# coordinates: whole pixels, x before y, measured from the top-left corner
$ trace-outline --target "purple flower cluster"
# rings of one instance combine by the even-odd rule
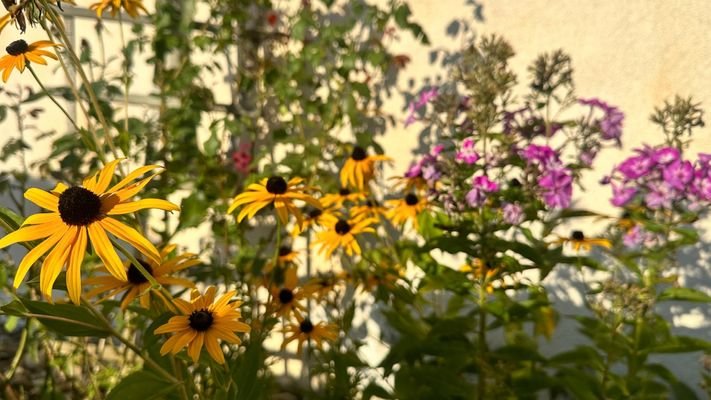
[[[507,134],[518,133],[524,137],[530,139],[536,136],[546,135],[546,125],[543,118],[534,114],[533,109],[528,105],[519,109],[504,113],[503,120],[503,132]],[[550,137],[563,128],[561,124],[553,122],[550,126]]]
[[[509,224],[516,225],[521,224],[524,220],[524,211],[522,207],[519,203],[505,203],[502,207],[503,217],[504,221]]]
[[[465,196],[467,203],[472,207],[479,207],[483,205],[486,200],[489,193],[493,193],[499,190],[498,184],[492,181],[485,175],[481,175],[473,178],[472,183],[472,188]]]
[[[433,147],[430,152],[417,162],[410,166],[404,175],[407,178],[415,178],[420,177],[424,179],[430,187],[434,187],[436,181],[440,179],[442,175],[438,160],[440,153],[445,149],[443,145],[440,144]]]
[[[417,121],[416,114],[419,110],[426,106],[429,102],[436,98],[438,94],[438,87],[422,90],[416,101],[410,103],[408,107],[408,114],[404,122],[405,126],[406,127]]]
[[[699,154],[699,159],[694,163],[683,159],[679,149],[671,147],[654,148],[647,146],[641,149],[635,149],[636,155],[628,158],[615,168],[611,176],[606,180],[611,184],[613,195],[611,199],[612,204],[619,207],[624,207],[637,200],[643,205],[653,210],[670,209],[684,201],[689,206],[698,207],[698,203],[711,201],[711,155],[705,154]]]
[[[594,122],[598,127],[601,133],[602,138],[606,140],[615,140],[618,146],[621,146],[622,127],[624,119],[624,113],[619,108],[612,106],[601,100],[596,98],[592,98],[588,99],[579,99],[577,103],[601,110],[603,112],[603,116],[595,120]]]
[[[479,154],[475,151],[474,146],[474,142],[473,138],[467,138],[463,140],[463,141],[459,149],[456,154],[456,160],[459,162],[463,162],[468,165],[471,165],[477,162],[480,158]]]
[[[521,157],[526,161],[528,165],[537,167],[540,173],[538,178],[538,182],[543,200],[548,207],[555,208],[566,208],[570,206],[572,195],[572,190],[573,176],[571,170],[563,165],[560,160],[559,154],[549,146],[530,144],[520,152]]]

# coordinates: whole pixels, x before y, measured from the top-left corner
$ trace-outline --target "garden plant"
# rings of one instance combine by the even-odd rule
[[[474,36],[445,58],[443,79],[403,91],[399,76],[411,59],[396,48],[404,35],[429,46],[429,38],[404,2],[305,0],[295,2],[194,0],[143,2],[139,0],[64,1],[2,0],[7,12],[0,20],[0,29],[15,36],[1,58],[0,118],[15,121],[0,152],[0,249],[0,357],[0,397],[10,399],[288,399],[694,399],[711,395],[711,342],[678,332],[668,312],[670,307],[709,307],[711,288],[686,285],[680,255],[706,244],[701,228],[711,201],[711,155],[693,150],[692,134],[704,124],[702,107],[691,98],[675,97],[654,109],[648,125],[663,139],[633,149],[615,166],[605,161],[607,152],[623,150],[625,111],[592,93],[576,92],[572,60],[564,50],[552,50],[532,60],[526,71],[514,71],[509,63],[515,51],[502,35]],[[418,130],[419,147],[407,171],[392,171],[393,158],[382,147],[382,135],[402,125]],[[574,276],[582,283],[583,305],[571,314],[549,295],[552,287]],[[85,8],[95,14],[94,30],[75,40],[67,28],[66,11]],[[663,357],[683,353],[695,355],[696,382],[683,381]],[[582,208],[593,175],[608,204],[609,213]],[[133,94],[152,79],[152,106],[135,105]],[[72,128],[44,130],[43,117],[54,112]],[[579,337],[575,343],[564,342],[559,327],[565,321],[575,324]],[[385,102],[398,94],[408,101],[401,114],[386,112]],[[29,154],[42,146],[50,148],[48,155],[29,164]]]

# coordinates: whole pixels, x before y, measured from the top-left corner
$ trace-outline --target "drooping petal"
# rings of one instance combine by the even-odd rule
[[[192,359],[194,363],[198,362],[200,351],[203,345],[205,337],[205,332],[199,332],[196,336],[194,340],[190,344],[188,350],[188,354]]]
[[[87,226],[90,240],[95,251],[101,259],[109,272],[118,279],[125,281],[127,280],[126,270],[112,245],[102,226],[96,223],[93,223]]]
[[[87,246],[87,233],[85,227],[80,227],[74,244],[69,255],[69,261],[66,274],[66,281],[68,293],[71,300],[74,304],[80,304],[81,290],[81,266]]]
[[[40,290],[47,299],[51,300],[51,293],[53,285],[64,265],[76,240],[78,230],[78,226],[70,226],[65,234],[45,259],[42,265],[40,273]]]
[[[210,355],[217,363],[221,364],[225,363],[224,355],[216,337],[208,331],[206,335],[204,343],[207,350]]]
[[[155,246],[136,230],[120,222],[113,218],[107,217],[98,222],[102,227],[121,240],[129,243],[156,264],[160,264],[161,258],[159,253]]]
[[[28,252],[26,256],[22,260],[19,266],[14,279],[13,287],[18,288],[20,284],[26,275],[29,269],[37,260],[54,246],[64,235],[69,228],[68,226],[62,225],[58,225],[50,236],[38,245]]]
[[[58,224],[47,223],[45,224],[25,226],[3,237],[0,241],[0,248],[3,248],[15,243],[35,240],[44,238],[49,236],[55,231],[51,229]]]

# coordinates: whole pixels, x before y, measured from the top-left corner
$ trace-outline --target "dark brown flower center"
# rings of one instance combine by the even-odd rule
[[[85,226],[90,224],[98,220],[102,217],[101,208],[102,205],[100,197],[91,191],[85,188],[77,186],[68,188],[59,196],[58,209],[62,221],[68,225]]]
[[[292,251],[291,247],[289,246],[281,246],[279,249],[279,256],[282,257],[287,255],[291,253]]]
[[[339,191],[339,195],[344,196],[346,196],[350,194],[351,193],[349,189],[345,188],[341,188]]]
[[[322,215],[322,210],[315,208],[310,210],[309,209],[308,214],[309,218],[314,219],[315,219]]]
[[[343,235],[347,234],[350,230],[351,228],[350,224],[346,221],[342,219],[339,219],[335,225],[335,230],[339,235]]]
[[[127,272],[127,277],[129,282],[137,285],[148,282],[148,280],[134,264],[131,264]],[[138,260],[150,275],[153,275],[153,271],[151,266],[146,262],[142,260]]]
[[[366,206],[366,207],[370,208],[374,207],[378,207],[379,205],[378,201],[374,200],[367,200],[365,204]]]
[[[522,186],[521,182],[518,179],[514,178],[509,181],[509,187],[514,188],[518,188]]]
[[[314,329],[314,325],[313,324],[309,319],[305,319],[305,320],[301,322],[299,327],[301,332],[307,334],[311,333]]]
[[[294,295],[292,290],[287,288],[282,288],[279,293],[278,296],[279,300],[281,304],[290,304],[293,300],[294,299]]]
[[[214,320],[212,312],[206,309],[199,310],[193,311],[189,318],[189,324],[191,328],[199,332],[203,332],[209,329],[213,323]]]
[[[266,184],[266,188],[268,192],[273,194],[280,195],[286,193],[287,189],[287,182],[281,177],[277,176],[273,176],[268,179]]]
[[[29,46],[26,41],[21,39],[13,42],[9,44],[6,48],[7,53],[13,56],[17,56],[25,53],[29,50]]]
[[[355,146],[351,155],[351,158],[356,161],[360,161],[365,159],[367,156],[366,150],[359,146]]]
[[[417,204],[419,200],[417,196],[415,194],[409,193],[411,194],[406,195],[405,200],[406,204],[410,206],[413,206]]]
[[[572,232],[571,237],[572,239],[577,241],[581,241],[585,239],[585,237],[582,231],[576,230]]]

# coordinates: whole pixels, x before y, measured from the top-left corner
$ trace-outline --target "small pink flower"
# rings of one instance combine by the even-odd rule
[[[474,146],[474,140],[471,138],[465,138],[459,150],[456,155],[456,161],[463,162],[469,165],[476,163],[480,158],[479,154],[475,151]]]

